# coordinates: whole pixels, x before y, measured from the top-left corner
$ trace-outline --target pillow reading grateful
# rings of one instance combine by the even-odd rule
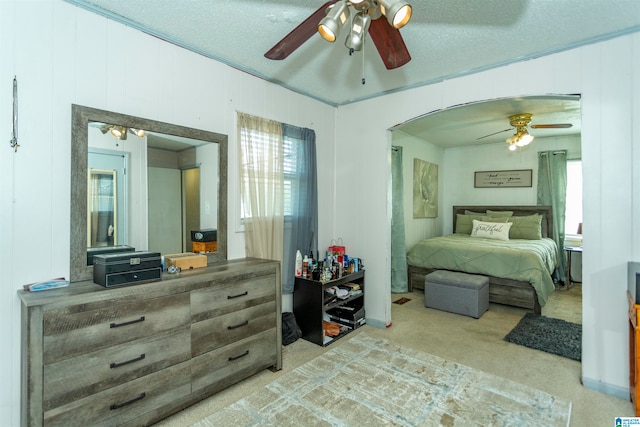
[[[498,240],[509,240],[509,230],[511,227],[512,223],[502,223],[486,222],[475,220],[473,220],[473,228],[471,234],[472,237],[479,237]]]

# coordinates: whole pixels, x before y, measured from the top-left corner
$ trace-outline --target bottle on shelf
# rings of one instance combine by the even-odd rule
[[[307,255],[305,253],[305,255],[302,262],[302,277],[307,278],[308,278],[309,270],[309,259]]]
[[[303,261],[302,256],[300,250],[297,250],[296,254],[295,269],[295,276],[297,277],[301,277],[302,275],[302,265]]]

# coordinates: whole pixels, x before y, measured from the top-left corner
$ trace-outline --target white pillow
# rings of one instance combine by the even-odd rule
[[[477,220],[473,220],[473,226],[471,234],[472,237],[480,237],[498,240],[509,240],[509,231],[512,225],[512,222],[503,223],[485,222]]]

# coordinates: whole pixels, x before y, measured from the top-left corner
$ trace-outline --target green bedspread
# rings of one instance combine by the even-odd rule
[[[551,275],[557,265],[558,255],[557,245],[552,239],[530,240],[516,239],[505,241],[474,237],[466,234],[452,234],[421,241],[408,251],[407,258],[408,264],[412,266],[449,270],[484,275],[530,282],[536,291],[540,306],[544,306],[549,296],[555,288]]]

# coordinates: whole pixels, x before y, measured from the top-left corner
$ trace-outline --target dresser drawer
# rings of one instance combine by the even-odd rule
[[[217,392],[240,380],[268,367],[275,366],[277,362],[277,352],[279,346],[276,339],[276,329],[273,328],[258,334],[204,354],[192,359],[192,389],[194,393],[202,391],[209,393]]]
[[[182,363],[163,370],[76,401],[60,407],[44,412],[44,426],[62,426],[66,427],[75,426],[113,426],[122,424],[149,412],[165,406],[170,406],[177,400],[185,397],[191,392],[189,363]]]
[[[241,340],[269,329],[275,328],[277,323],[276,314],[276,302],[268,302],[263,304],[247,308],[195,323],[193,323],[191,328],[192,334],[191,348],[193,357],[194,356],[225,346],[235,341]]]
[[[274,275],[265,275],[226,283],[196,290],[191,292],[191,300],[193,321],[196,322],[209,318],[215,317],[239,310],[268,302],[275,301],[276,290],[274,284]]]
[[[191,317],[189,303],[189,292],[175,295],[141,300],[129,303],[119,303],[104,301],[97,305],[80,305],[44,313],[43,361],[45,365],[76,356],[173,329],[190,324]]]
[[[187,325],[175,330],[159,334],[67,359],[44,366],[43,409],[46,411],[126,382],[149,374],[190,359],[191,355],[190,336],[190,327]]]

